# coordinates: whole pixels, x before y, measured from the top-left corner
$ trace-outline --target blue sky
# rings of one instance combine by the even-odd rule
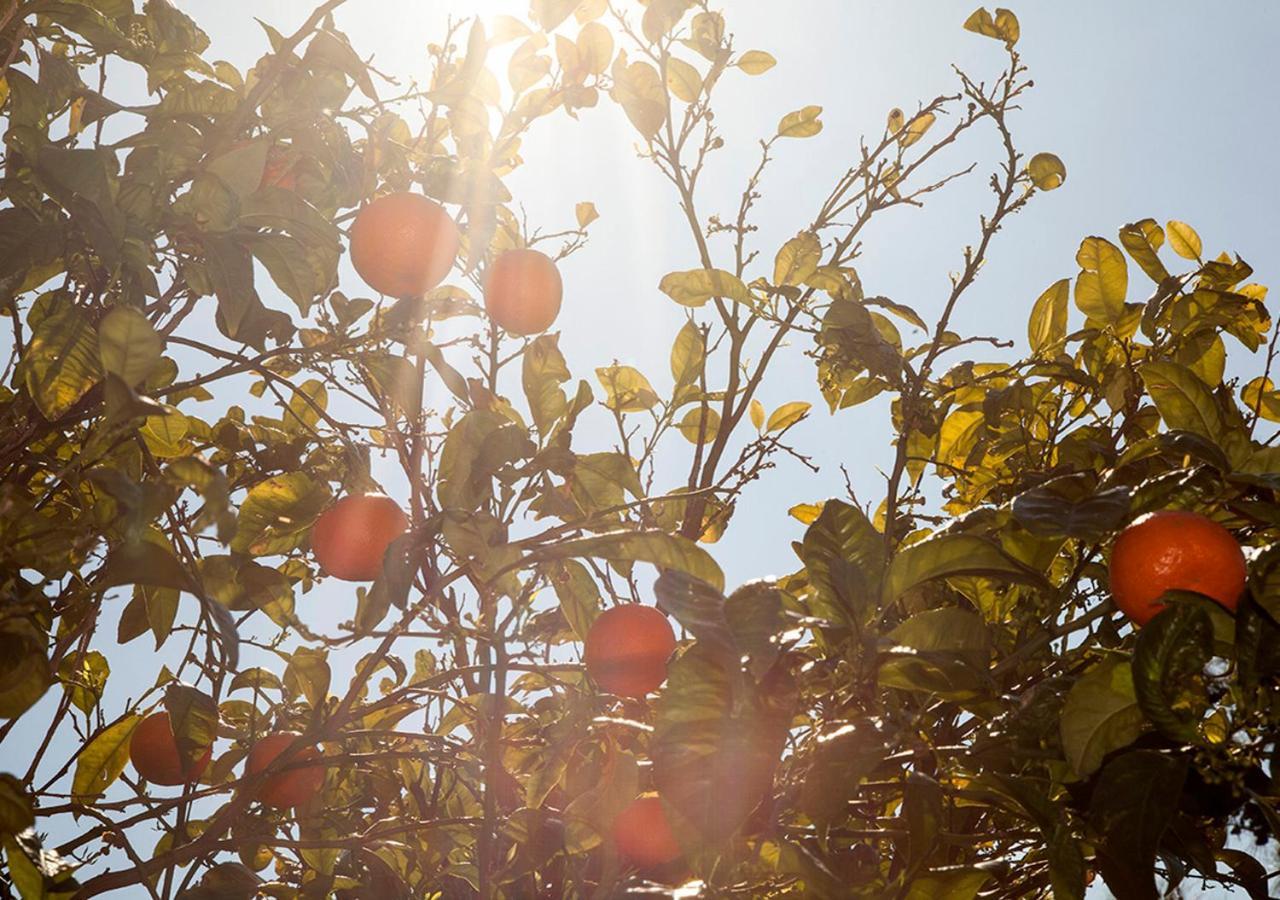
[[[1144,217],[1185,219],[1200,231],[1207,251],[1235,250],[1253,264],[1262,283],[1273,279],[1280,236],[1275,85],[1279,84],[1280,4],[1258,0],[1227,5],[1195,2],[1039,2],[1015,6],[1022,23],[1021,51],[1036,83],[1012,124],[1022,150],[1056,152],[1068,166],[1066,186],[1037,200],[1001,233],[983,273],[956,316],[956,329],[1025,341],[1025,321],[1033,301],[1053,280],[1074,275],[1076,246],[1089,233],[1114,238],[1120,225]],[[767,267],[778,244],[808,224],[833,181],[854,159],[861,134],[879,134],[890,107],[913,110],[918,102],[955,90],[954,62],[978,79],[994,77],[1004,59],[999,44],[960,29],[975,0],[790,0],[734,0],[722,4],[738,49],[764,49],[778,58],[778,66],[761,77],[725,77],[719,92],[717,123],[728,145],[712,159],[699,206],[703,214],[733,210],[757,155],[756,140],[771,135],[781,114],[808,104],[823,105],[825,130],[813,139],[781,143],[762,184],[755,242]],[[574,203],[591,199],[601,212],[587,248],[564,263],[565,304],[559,325],[571,370],[583,377],[614,359],[639,367],[659,386],[667,384],[667,352],[684,313],[656,289],[662,274],[696,265],[692,243],[669,186],[634,153],[635,131],[607,100],[574,122],[558,113],[522,147],[526,165],[507,181],[532,222],[557,231],[572,221]],[[712,549],[732,583],[795,569],[790,543],[803,529],[785,514],[790,505],[843,492],[842,463],[861,499],[879,499],[891,438],[886,411],[878,402],[828,417],[800,343],[788,349],[761,393],[767,408],[796,398],[814,403],[814,414],[792,434],[822,467],[818,475],[787,459],[749,490],[725,539]],[[975,174],[935,196],[924,210],[893,210],[870,228],[858,268],[867,290],[912,305],[929,320],[939,309],[989,196],[984,172],[998,160],[991,139],[980,136],[947,154],[947,169],[980,164]],[[388,73],[426,79],[426,43],[440,38],[446,16],[524,12],[519,0],[350,0],[335,16],[358,50]],[[308,0],[177,0],[213,38],[213,54],[246,68],[263,52],[266,40],[253,15],[291,34],[313,6]],[[303,617],[323,627],[349,617],[355,605],[349,586],[328,582],[299,603]],[[118,665],[149,686],[162,658],[147,654]],[[1232,341],[1232,372],[1257,373],[1262,364]],[[581,449],[607,449],[610,435],[601,429],[578,439]],[[112,626],[103,628],[102,650],[117,661]],[[357,294],[359,282],[344,261],[343,288]],[[267,303],[288,309],[288,300],[267,293]],[[1135,268],[1135,300],[1143,280]]]

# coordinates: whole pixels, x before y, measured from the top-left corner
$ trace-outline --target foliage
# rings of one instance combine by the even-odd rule
[[[471,21],[434,45],[423,85],[387,81],[334,26],[328,0],[291,36],[264,25],[269,50],[248,73],[213,58],[198,24],[164,0],[28,0],[3,16],[5,134],[0,295],[14,337],[0,401],[0,640],[2,876],[20,897],[90,896],[140,886],[156,897],[608,896],[641,879],[700,882],[712,896],[1080,897],[1095,872],[1121,897],[1148,897],[1191,874],[1267,896],[1261,864],[1224,844],[1227,828],[1275,838],[1280,610],[1280,457],[1263,423],[1280,421],[1273,324],[1248,263],[1208,254],[1189,224],[1143,219],[1080,243],[1078,273],[1029,302],[1028,355],[953,361],[998,340],[954,333],[951,318],[1011,217],[1067,177],[1060,158],[1018,151],[1008,119],[1029,88],[1012,12],[979,10],[963,24],[1006,55],[1003,71],[889,118],[795,236],[771,253],[752,246],[754,204],[769,160],[822,131],[822,108],[808,104],[780,119],[731,218],[699,213],[698,180],[722,144],[711,103],[721,78],[762,75],[775,63],[768,52],[735,48],[724,16],[690,0],[534,0],[530,20]],[[581,202],[557,231],[529,230],[505,184],[529,130],[587,113],[607,97],[636,129],[639,154],[671,182],[701,266],[668,274],[655,288],[688,311],[671,349],[671,387],[618,363],[575,382],[553,333],[517,341],[486,325],[476,298],[486,265],[504,248],[537,245],[557,260],[581,249],[597,209]],[[780,345],[804,339],[832,414],[886,394],[896,439],[883,499],[798,502],[792,514],[807,525],[793,575],[729,590],[708,546],[728,535],[740,494],[773,466],[810,408],[798,400],[767,411],[756,396]],[[865,289],[854,267],[868,223],[887,208],[919,205],[954,178],[924,175],[979,128],[998,137],[991,203],[931,326],[915,309]],[[1138,513],[1194,507],[1226,525],[1250,549],[1250,591],[1233,617],[1198,595],[1180,595],[1138,635],[1119,620],[1106,594],[1105,560],[1113,535]],[[455,210],[466,240],[451,281],[421,298],[389,302],[338,281],[345,225],[377,192],[417,189]],[[298,601],[321,576],[308,554],[309,526],[334,497],[371,488],[381,472],[413,524],[335,634],[321,631]],[[581,639],[603,606],[653,595],[686,633],[655,701],[620,700],[596,692],[576,660]],[[328,776],[320,796],[293,812],[261,809],[241,764],[256,738],[286,728],[321,746]],[[215,759],[198,784],[167,795],[133,779],[126,747],[140,717],[163,704],[189,757],[216,731]],[[659,791],[686,855],[665,870],[636,873],[607,837],[614,815],[646,790]],[[179,654],[153,686],[117,683],[110,662],[152,646]],[[1227,375],[1227,339],[1265,357],[1263,373],[1242,384]],[[145,74],[149,103],[127,107],[109,97],[123,66]],[[592,415],[617,425],[612,447],[582,447],[574,428]],[[654,484],[675,462],[689,475],[668,490]],[[58,736],[75,733],[74,755],[57,760]],[[46,738],[17,746],[18,724]],[[336,659],[361,653],[349,681]]]

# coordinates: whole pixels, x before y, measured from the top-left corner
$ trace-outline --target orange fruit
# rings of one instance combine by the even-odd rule
[[[683,852],[675,837],[659,797],[651,794],[637,798],[621,811],[613,822],[611,834],[619,854],[639,868],[649,868],[669,863],[680,857]]]
[[[554,323],[560,310],[563,290],[562,279],[554,262],[543,253],[530,249],[516,249],[504,252],[496,258],[485,273],[484,296],[486,310],[491,319],[505,330],[517,335],[531,335],[545,331]]]
[[[321,765],[288,768],[298,763],[321,758],[316,747],[306,747],[291,756],[283,769],[265,779],[257,791],[256,799],[267,806],[279,809],[291,808],[303,805],[321,789],[325,779],[325,767]],[[251,776],[264,770],[287,748],[299,737],[299,733],[286,731],[267,734],[254,745],[247,756],[245,774]]]
[[[653,607],[632,603],[611,607],[599,615],[589,630],[585,643],[584,659],[588,673],[601,689],[620,696],[641,697],[660,686],[666,678],[666,663],[676,647],[675,635],[665,615]]]
[[[213,753],[208,747],[196,762],[184,767],[170,723],[168,712],[160,711],[147,716],[136,727],[130,739],[129,755],[134,768],[141,777],[155,785],[178,785],[196,782],[209,764]]]
[[[390,544],[408,529],[408,520],[394,500],[379,493],[345,496],[330,507],[320,516],[312,527],[311,544],[316,559],[326,573],[345,581],[372,581],[382,573],[384,556]]]
[[[459,250],[459,233],[455,222],[440,205],[420,194],[402,192],[380,196],[359,211],[350,229],[350,251],[353,264],[361,278],[375,291],[396,298],[417,298],[438,285],[450,271]]]
[[[1228,610],[1234,611],[1245,586],[1246,570],[1244,555],[1235,538],[1222,526],[1199,514],[1185,511],[1160,511],[1141,516],[1121,532],[1112,549],[1109,573],[1111,593],[1116,606],[1138,625],[1145,624],[1165,607],[1158,600],[1164,592],[1177,589],[1197,592],[1212,598]]]
[[[296,190],[297,185],[297,175],[295,169],[298,161],[290,157],[287,149],[284,145],[273,144],[268,152],[264,169],[258,188],[277,187],[290,191]]]

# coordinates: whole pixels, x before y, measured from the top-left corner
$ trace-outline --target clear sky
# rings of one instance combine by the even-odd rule
[[[953,327],[1025,341],[1025,321],[1033,301],[1053,280],[1074,275],[1076,246],[1089,233],[1114,238],[1120,225],[1144,217],[1184,219],[1199,230],[1208,252],[1239,251],[1264,283],[1274,279],[1280,236],[1275,85],[1280,84],[1280,4],[1266,0],[1217,5],[1187,0],[1078,0],[1069,4],[1029,0],[1013,7],[1023,23],[1020,49],[1037,84],[1012,122],[1022,150],[1057,152],[1068,168],[1065,187],[1039,198],[1006,228]],[[834,179],[855,158],[860,134],[879,134],[891,106],[907,108],[955,89],[954,62],[979,79],[995,76],[1004,58],[999,44],[960,29],[976,0],[724,0],[723,7],[738,49],[766,49],[779,63],[762,77],[726,76],[719,91],[717,123],[728,145],[712,159],[700,208],[704,215],[734,209],[762,138],[771,135],[781,114],[808,104],[823,105],[825,130],[813,139],[781,143],[763,183],[755,244],[770,267],[774,248],[809,223]],[[684,313],[656,289],[662,274],[698,264],[669,186],[634,153],[635,133],[617,108],[606,100],[574,122],[560,113],[542,122],[521,150],[527,164],[507,182],[533,222],[555,231],[571,223],[576,201],[593,200],[601,213],[586,248],[562,265],[567,297],[559,325],[571,370],[583,377],[615,358],[641,368],[659,387],[668,383],[668,351]],[[879,499],[891,438],[885,407],[875,403],[831,417],[815,387],[812,363],[791,346],[762,391],[767,408],[795,398],[814,403],[814,415],[792,433],[822,468],[817,476],[787,459],[748,490],[727,537],[712,549],[732,583],[795,569],[790,543],[803,529],[785,514],[790,505],[843,492],[842,463],[861,499]],[[947,156],[949,169],[980,163],[978,172],[934,197],[925,210],[892,210],[869,229],[858,270],[868,291],[912,305],[928,319],[939,309],[989,196],[984,171],[998,160],[989,139],[966,141]],[[358,51],[388,73],[426,79],[426,44],[441,37],[446,16],[524,12],[522,0],[349,0],[335,17]],[[176,0],[213,38],[213,54],[247,68],[267,46],[255,15],[288,35],[314,6],[312,0]],[[349,617],[355,606],[350,588],[330,581],[298,604],[303,618],[323,627]],[[106,636],[103,650],[122,671],[135,666],[139,690],[153,680],[160,657],[121,658]],[[1260,363],[1232,341],[1233,372],[1257,373]],[[607,450],[608,433],[580,436],[579,446]],[[343,287],[358,293],[356,276],[344,261]],[[281,309],[292,304],[268,290],[264,299]],[[1133,266],[1135,293],[1144,280]]]

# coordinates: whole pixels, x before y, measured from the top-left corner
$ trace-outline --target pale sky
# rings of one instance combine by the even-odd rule
[[[1238,250],[1265,284],[1275,278],[1280,192],[1275,176],[1280,4],[1266,0],[1232,3],[1081,0],[1067,4],[1035,0],[1014,6],[1023,27],[1019,47],[1036,83],[1011,124],[1026,155],[1045,150],[1059,154],[1069,171],[1065,187],[1040,197],[999,235],[989,263],[952,324],[961,333],[981,332],[1025,343],[1025,322],[1033,301],[1052,281],[1076,274],[1075,249],[1086,234],[1114,238],[1120,225],[1145,217],[1183,219],[1199,230],[1208,253]],[[777,245],[807,225],[835,179],[855,157],[859,135],[880,133],[887,113],[956,90],[953,61],[978,79],[996,76],[1004,58],[999,44],[960,29],[977,0],[727,0],[721,3],[738,49],[766,49],[779,63],[762,77],[725,76],[718,91],[717,123],[728,145],[712,158],[700,205],[702,215],[733,210],[756,157],[756,140],[771,135],[780,116],[803,105],[822,104],[825,130],[813,139],[781,142],[761,187],[755,242],[767,271]],[[540,123],[521,150],[527,164],[507,181],[532,222],[557,231],[571,222],[576,201],[593,200],[601,213],[586,248],[564,263],[565,305],[558,325],[571,370],[581,378],[615,358],[644,370],[660,389],[669,383],[667,354],[684,312],[656,289],[662,274],[697,265],[691,241],[668,184],[634,154],[635,131],[606,99],[575,122],[559,113]],[[748,491],[724,540],[711,548],[731,584],[797,568],[790,544],[804,528],[785,514],[789,505],[843,493],[842,462],[862,500],[880,499],[891,436],[885,407],[879,402],[829,416],[798,343],[765,382],[762,399],[768,408],[796,398],[814,403],[813,416],[791,433],[823,469],[817,476],[786,458]],[[859,271],[867,291],[910,304],[931,320],[989,201],[985,173],[999,159],[986,136],[965,142],[946,155],[948,169],[980,163],[974,175],[934,196],[925,210],[893,210],[867,231]],[[426,43],[440,38],[446,16],[523,12],[519,0],[350,0],[335,16],[355,47],[386,72],[426,79]],[[246,68],[267,46],[255,15],[288,35],[315,5],[309,0],[176,0],[213,38],[213,54]],[[350,616],[355,606],[349,586],[329,581],[298,602],[301,616],[323,628]],[[122,673],[137,665],[135,695],[152,680],[164,656],[120,653],[111,621],[96,644]],[[1262,364],[1231,340],[1232,372],[1255,374]],[[607,431],[581,433],[579,449],[609,449]],[[1131,300],[1143,299],[1144,277],[1131,266]],[[360,284],[344,260],[342,288],[358,294]],[[107,700],[113,717],[123,697],[118,684]],[[282,309],[291,306],[270,288],[263,298]],[[689,444],[672,443],[684,466]],[[144,636],[129,649],[151,650]],[[22,747],[23,727],[9,739]]]

